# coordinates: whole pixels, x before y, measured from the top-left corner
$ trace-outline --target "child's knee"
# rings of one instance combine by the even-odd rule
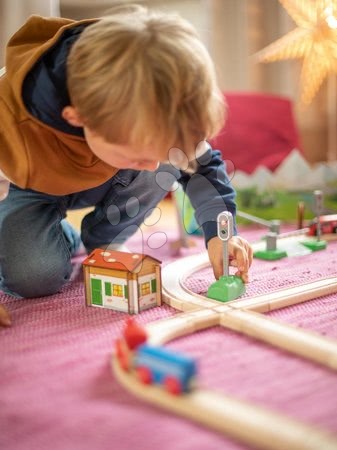
[[[2,264],[1,269],[0,287],[4,292],[17,297],[27,298],[47,296],[58,293],[70,278],[71,272],[71,262],[65,263],[64,261],[40,264],[33,264],[28,261],[24,264],[15,266],[8,264]]]

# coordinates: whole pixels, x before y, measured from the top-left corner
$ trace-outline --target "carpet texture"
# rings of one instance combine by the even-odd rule
[[[59,294],[45,298],[17,300],[2,294],[0,300],[12,314],[13,327],[1,330],[0,383],[0,447],[7,450],[65,450],[69,449],[94,450],[159,450],[237,450],[247,448],[220,435],[145,404],[130,395],[115,380],[110,368],[112,344],[123,328],[125,317],[123,313],[92,307],[86,308],[80,256],[74,259],[74,274],[72,280]],[[273,409],[337,434],[337,375],[329,370],[228,330],[215,327],[172,342],[167,346],[192,355],[197,359],[199,368],[198,383],[204,387],[220,391]],[[330,243],[327,250],[303,257],[289,258],[276,262],[254,261],[246,296],[259,294],[309,281],[337,275],[337,243]],[[276,319],[314,331],[331,338],[337,339],[337,294],[269,313]],[[174,259],[169,245],[176,236],[167,234],[167,243],[161,246],[166,239],[146,235],[133,238],[129,245],[132,251],[143,251],[161,260],[166,264]],[[187,281],[188,288],[202,294],[213,280],[211,269],[196,274]],[[178,312],[165,305],[143,312],[138,321],[145,323],[172,316]],[[204,248],[200,237],[195,248],[182,250],[183,256],[199,252]],[[261,231],[242,230],[242,234],[250,240],[260,236]]]

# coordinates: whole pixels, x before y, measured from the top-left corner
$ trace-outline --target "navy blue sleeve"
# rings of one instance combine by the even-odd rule
[[[205,238],[206,245],[211,238],[217,235],[217,215],[224,211],[232,212],[234,225],[234,234],[237,234],[235,215],[236,215],[235,191],[230,182],[225,163],[222,159],[220,151],[209,148],[205,154],[198,158],[199,163],[197,171],[193,174],[189,174],[185,172],[181,172],[181,177],[179,180],[185,192],[188,196],[195,211],[195,217],[198,225],[202,227]]]

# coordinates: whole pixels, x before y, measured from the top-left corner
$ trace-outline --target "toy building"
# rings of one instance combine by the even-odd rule
[[[136,314],[144,310],[152,307],[161,305],[161,261],[147,255],[99,249],[95,249],[83,262],[86,302],[88,306],[95,306],[107,308],[132,314]]]

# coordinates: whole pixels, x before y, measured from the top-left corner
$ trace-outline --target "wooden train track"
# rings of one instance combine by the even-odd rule
[[[306,450],[337,450],[337,441],[331,435],[315,428],[271,411],[220,393],[197,388],[190,393],[178,396],[173,396],[156,385],[144,386],[134,375],[122,370],[117,359],[113,356],[112,363],[113,371],[118,381],[130,392],[140,399],[170,412],[198,423],[248,445],[252,448],[267,450],[283,450],[287,449]]]
[[[329,295],[337,292],[337,278],[333,277],[254,297],[239,299],[223,304],[194,293],[186,288],[185,281],[190,275],[209,266],[207,252],[181,259],[163,268],[162,275],[163,298],[166,303],[182,312],[174,317],[150,323],[146,327],[150,343],[160,345],[182,336],[190,334],[196,331],[218,325],[237,331],[283,349],[337,371],[337,342],[314,333],[282,323],[263,315],[262,313],[303,302],[322,296]],[[193,392],[176,398],[155,386],[146,387],[135,379],[133,375],[121,370],[117,361],[113,356],[113,369],[117,378],[129,391],[146,401],[179,415],[202,424],[255,448],[275,450],[284,449],[332,449],[337,450],[337,438],[313,427],[249,403],[240,401],[225,395],[196,388]]]

